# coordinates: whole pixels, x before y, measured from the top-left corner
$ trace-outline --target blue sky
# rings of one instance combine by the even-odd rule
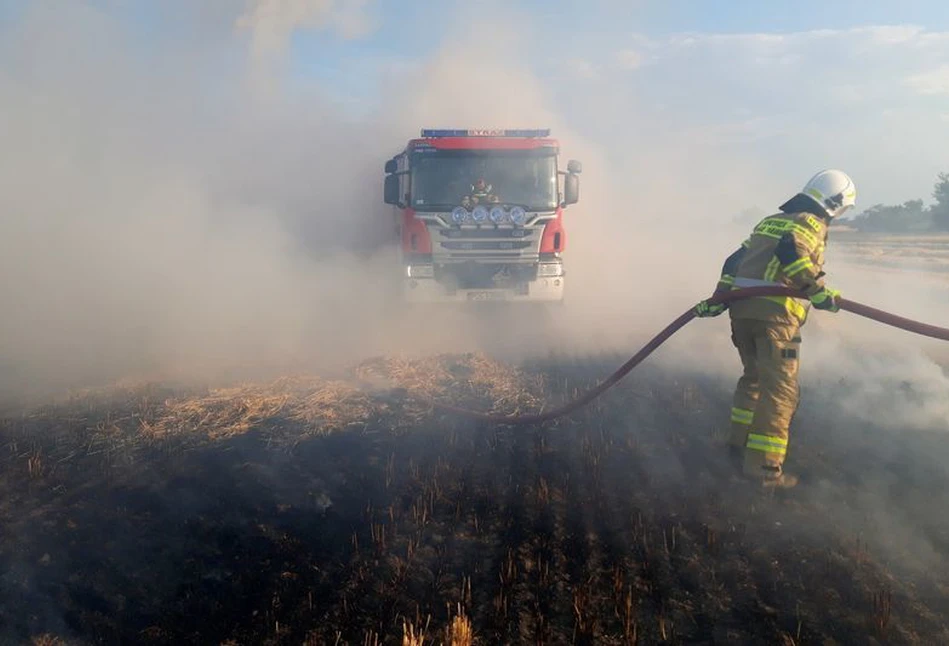
[[[652,0],[581,0],[552,2],[526,0],[506,4],[504,10],[498,10],[498,22],[506,21],[512,8],[539,47],[532,48],[529,62],[542,76],[567,59],[598,64],[632,47],[635,40],[646,38],[661,41],[686,34],[790,34],[826,30],[852,30],[858,27],[915,25],[931,32],[949,31],[949,4],[938,0],[859,0],[779,2],[757,2],[750,0]],[[346,92],[372,92],[381,61],[410,61],[423,59],[449,44],[459,31],[458,3],[435,0],[419,0],[403,2],[381,2],[365,7],[365,15],[372,15],[373,29],[360,38],[348,38],[323,30],[299,30],[292,35],[291,59],[293,68],[301,78],[314,78]],[[493,9],[487,8],[477,15],[490,22]],[[475,5],[461,5],[470,12]]]
[[[821,29],[848,29],[861,26],[914,24],[933,30],[949,30],[949,5],[939,0],[811,0],[762,2],[753,0],[561,0],[552,2],[541,0],[523,0],[504,4],[508,8],[515,8],[530,21],[535,32],[549,35],[551,44],[588,47],[611,42],[617,44],[632,33],[642,33],[656,38],[684,32],[713,33],[783,33]],[[390,55],[402,57],[425,56],[442,44],[443,27],[453,24],[458,4],[441,0],[408,0],[403,2],[380,2],[369,9],[378,19],[378,28],[369,36],[356,42],[345,42],[322,33],[299,33],[296,51],[301,65],[308,65],[323,52],[346,55]],[[490,18],[490,8],[482,14]]]
[[[675,160],[726,160],[748,167],[771,166],[797,177],[819,166],[842,165],[863,180],[857,183],[869,201],[899,201],[928,195],[937,171],[949,170],[949,4],[943,0],[750,1],[750,0],[524,0],[520,2],[455,2],[450,0],[85,0],[124,28],[136,51],[153,59],[187,51],[189,65],[208,72],[239,70],[247,61],[247,48],[267,50],[289,73],[290,83],[338,100],[349,117],[358,118],[386,108],[393,86],[427,93],[430,80],[407,76],[450,54],[457,56],[456,69],[441,72],[444,76],[465,75],[480,65],[506,77],[509,68],[527,71],[544,95],[533,97],[535,107],[553,107],[570,131],[602,144],[608,157],[621,160],[631,149],[669,147],[680,151]],[[28,0],[0,0],[0,24],[16,23],[13,18]],[[246,8],[258,5],[250,30],[234,26]],[[634,133],[620,145],[612,134],[620,123]],[[447,86],[438,97],[458,91]],[[694,161],[693,174],[705,171]]]
[[[639,17],[643,22],[645,30],[654,33],[670,33],[684,31],[724,32],[791,31],[802,31],[821,28],[844,29],[864,25],[919,23],[933,30],[949,26],[949,14],[944,3],[937,0],[833,0],[765,1],[743,0],[668,0],[664,2],[646,3]]]
[[[597,117],[604,102],[634,106],[638,120],[657,120],[656,131],[668,130],[674,137],[686,132],[702,142],[703,152],[767,160],[767,154],[781,155],[796,174],[826,162],[846,166],[865,177],[868,199],[898,201],[921,196],[927,199],[936,173],[949,167],[949,138],[949,4],[938,0],[856,0],[780,2],[672,0],[597,0],[549,2],[527,0],[477,12],[468,4],[461,9],[485,22],[513,23],[531,45],[520,49],[516,64],[527,64],[586,136],[607,138],[611,120]],[[292,37],[291,60],[298,79],[315,81],[355,101],[378,102],[378,81],[400,66],[409,66],[448,49],[465,31],[457,3],[427,1],[380,4],[364,8],[375,26],[360,38],[345,38],[328,31],[298,31]],[[485,48],[499,46],[486,34]],[[469,64],[478,59],[477,52],[470,53]]]

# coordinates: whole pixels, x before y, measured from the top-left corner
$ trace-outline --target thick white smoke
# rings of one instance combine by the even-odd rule
[[[304,28],[330,38],[358,37],[378,26],[373,5],[364,2],[262,1],[239,5],[224,2],[163,4],[171,34],[146,41],[120,16],[78,5],[53,8],[36,1],[3,33],[0,55],[14,64],[0,69],[0,212],[0,290],[5,312],[0,323],[0,384],[6,391],[33,390],[133,374],[177,374],[206,378],[235,371],[329,370],[377,352],[471,350],[499,334],[522,350],[580,352],[633,349],[712,288],[722,259],[748,232],[733,216],[752,205],[770,212],[805,180],[747,150],[725,149],[642,107],[634,90],[570,73],[571,60],[553,57],[555,83],[535,72],[528,52],[531,21],[509,9],[465,10],[442,30],[444,42],[428,59],[390,69],[358,117],[333,100],[331,88],[293,85],[285,61],[290,41]],[[394,266],[389,249],[377,247],[391,233],[392,213],[381,203],[382,165],[421,127],[550,127],[563,144],[563,157],[583,160],[581,203],[567,210],[569,305],[546,337],[529,317],[498,332],[454,314],[419,322],[394,318],[387,306]],[[730,374],[737,368],[723,320],[696,322],[660,351],[659,359],[683,369]],[[905,289],[854,273],[836,274],[832,254],[827,269],[842,289],[880,307],[916,307],[918,317],[939,322],[945,302],[899,300]],[[919,345],[916,339],[887,333],[879,343]],[[494,45],[484,48],[478,25],[489,21]],[[839,332],[811,323],[807,340]],[[827,360],[828,375],[845,370],[846,362]],[[932,374],[915,362],[905,370]]]

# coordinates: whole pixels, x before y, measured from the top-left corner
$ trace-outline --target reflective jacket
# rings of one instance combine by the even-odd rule
[[[716,291],[768,285],[786,286],[802,291],[809,296],[823,288],[823,263],[829,224],[823,217],[804,211],[778,213],[767,217],[758,223],[739,249],[726,259]],[[805,322],[810,304],[807,298],[778,297],[753,298],[731,303],[729,309],[731,318],[752,319],[801,325]]]
[[[493,188],[491,184],[487,184],[482,188],[480,189],[473,185],[471,187],[471,191],[470,196],[474,202],[479,203],[489,202],[493,196],[492,192]]]

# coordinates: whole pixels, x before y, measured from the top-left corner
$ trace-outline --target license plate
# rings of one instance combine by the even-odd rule
[[[468,293],[468,300],[473,301],[489,301],[504,300],[505,298],[504,292],[496,291],[477,291]]]

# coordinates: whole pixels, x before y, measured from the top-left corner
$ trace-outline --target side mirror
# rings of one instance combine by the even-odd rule
[[[399,205],[400,201],[400,176],[390,174],[385,177],[384,190],[384,203],[391,205]]]
[[[389,159],[385,164],[385,174],[394,174],[397,170],[397,162],[393,159]]]
[[[569,160],[567,167],[568,173],[573,174],[580,174],[582,171],[582,165],[580,161],[574,160]]]
[[[571,173],[569,173],[564,176],[564,197],[563,204],[566,205],[574,204],[579,201],[580,179],[578,175]]]

